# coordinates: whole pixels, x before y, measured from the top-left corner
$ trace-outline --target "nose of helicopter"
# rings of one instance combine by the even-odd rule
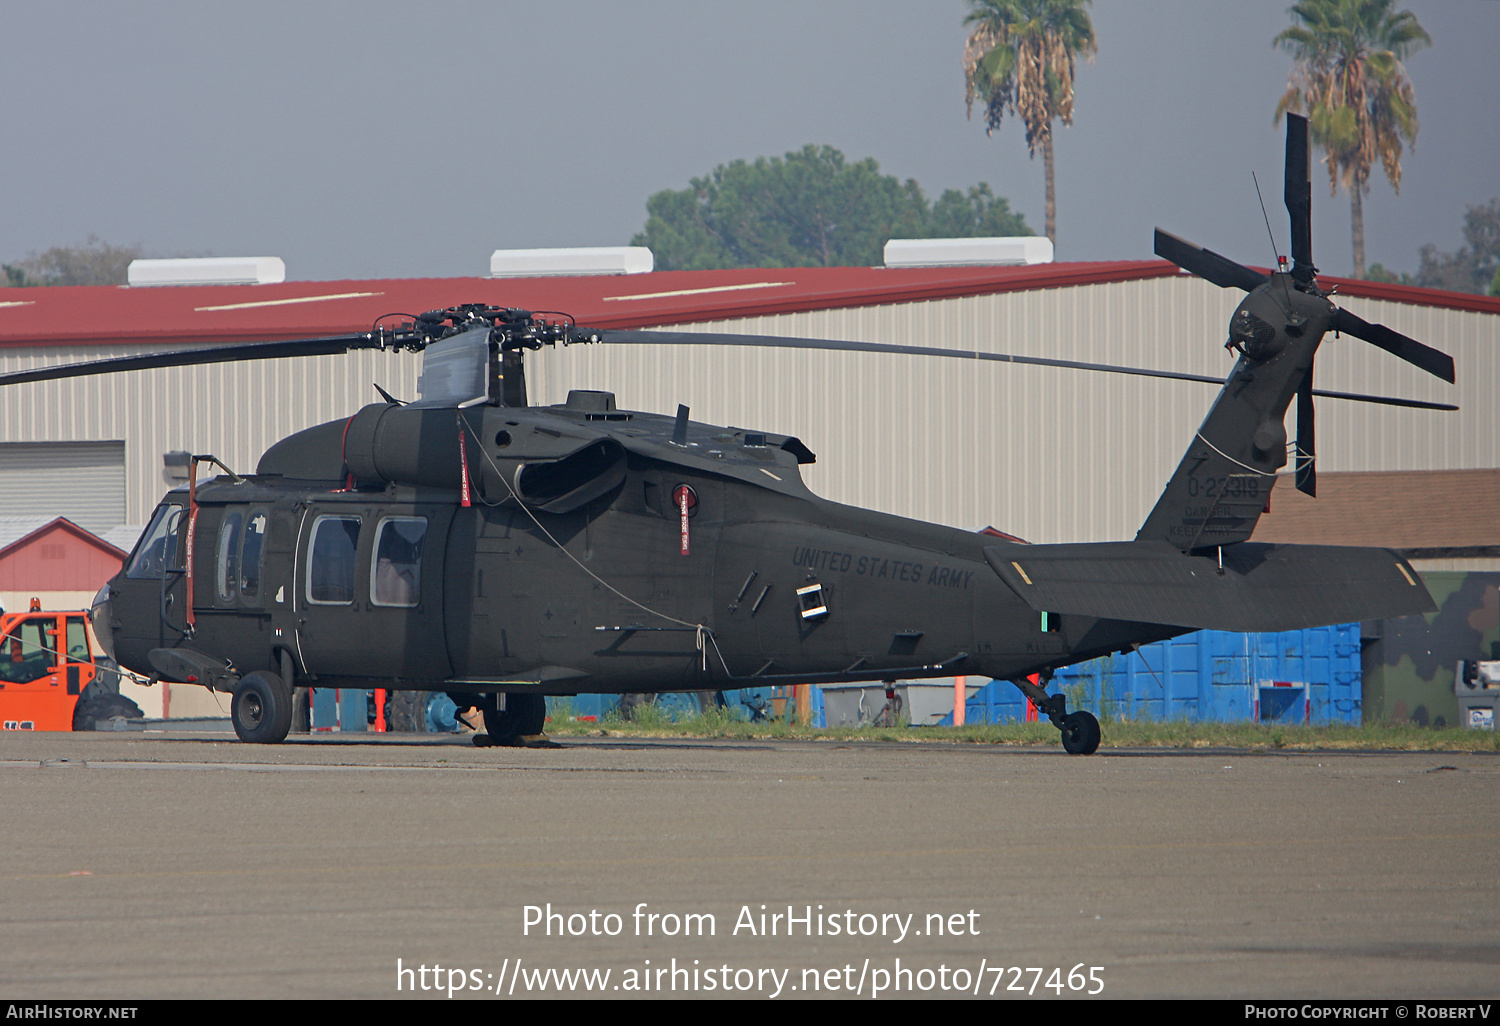
[[[91,605],[89,617],[94,633],[103,652],[111,659],[116,659],[111,626],[112,614],[112,601],[110,585],[106,583],[97,593]]]

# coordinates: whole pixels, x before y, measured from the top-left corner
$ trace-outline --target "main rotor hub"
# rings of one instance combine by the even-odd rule
[[[549,312],[558,320],[549,320],[537,313],[519,308],[504,308],[480,304],[465,304],[444,309],[428,311],[392,329],[377,325],[375,331],[382,348],[397,348],[419,351],[434,342],[464,332],[487,327],[491,332],[490,341],[501,352],[539,349],[545,345],[597,342],[601,339],[596,332],[578,329],[572,317],[566,314]]]

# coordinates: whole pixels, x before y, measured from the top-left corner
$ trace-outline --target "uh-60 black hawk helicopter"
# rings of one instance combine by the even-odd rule
[[[278,441],[249,476],[228,472],[198,485],[195,456],[189,484],[166,495],[121,572],[102,589],[92,614],[100,640],[123,665],[232,693],[233,726],[244,741],[280,743],[290,730],[294,684],[448,691],[461,706],[480,705],[492,741],[520,745],[542,733],[546,695],[673,691],[973,674],[1012,680],[1060,729],[1068,753],[1092,753],[1101,741],[1098,720],[1026,677],[1199,628],[1270,631],[1428,611],[1434,604],[1412,567],[1390,550],[1249,543],[1287,453],[1284,414],[1297,397],[1296,486],[1314,493],[1313,394],[1434,408],[1439,404],[1313,392],[1313,355],[1330,329],[1364,339],[1452,383],[1450,357],[1335,307],[1318,285],[1311,259],[1309,158],[1305,120],[1289,118],[1286,182],[1294,264],[1266,275],[1157,230],[1156,253],[1213,282],[1249,292],[1230,320],[1228,345],[1239,357],[1176,471],[1132,542],[1029,545],[828,502],[809,492],[798,470],[815,457],[798,438],[690,422],[686,406],[672,416],[618,410],[610,392],[575,390],[561,406],[529,407],[521,357],[547,344],[628,342],[767,345],[959,356],[928,348],[749,336],[594,330],[520,310],[464,305],[363,334],[138,356],[9,375],[1,383],[200,363],[396,348],[423,352],[420,401],[386,401]]]

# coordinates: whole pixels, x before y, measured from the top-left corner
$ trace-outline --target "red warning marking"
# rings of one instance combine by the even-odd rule
[[[471,507],[469,472],[467,461],[466,437],[461,430],[459,434],[460,446],[461,474],[461,507]]]
[[[673,497],[680,514],[680,526],[681,554],[685,556],[690,555],[689,536],[689,519],[698,501],[696,494],[690,486],[683,484],[674,488]]]

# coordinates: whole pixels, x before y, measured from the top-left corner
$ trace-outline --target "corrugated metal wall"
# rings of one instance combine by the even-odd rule
[[[62,516],[81,527],[94,532],[107,530],[123,522],[126,506],[125,442],[121,441],[85,442],[22,442],[0,441],[0,516]]]
[[[993,363],[892,355],[631,345],[572,347],[533,354],[528,369],[534,403],[562,402],[571,387],[615,391],[621,408],[670,413],[686,402],[696,420],[798,435],[819,455],[818,464],[804,468],[809,485],[828,498],[962,527],[994,526],[1040,543],[1133,537],[1215,395],[1210,385]],[[253,468],[263,449],[293,430],[350,414],[374,398],[373,381],[400,397],[414,396],[419,361],[404,355],[361,353],[253,365],[201,367],[12,387],[0,400],[0,441],[126,440],[127,518],[141,523],[163,491],[160,454],[175,449],[215,453],[235,468]],[[1181,277],[687,325],[684,330],[724,330],[961,348],[1224,375],[1233,363],[1222,347],[1228,318],[1242,294]],[[1453,389],[1354,339],[1328,339],[1319,358],[1318,387],[1460,403],[1462,413],[1443,414],[1323,400],[1319,404],[1320,467],[1326,470],[1413,470],[1500,466],[1500,432],[1493,392],[1500,375],[1500,316],[1350,299],[1350,310],[1446,350],[1457,359],[1460,386]],[[0,350],[0,370],[124,354],[126,349],[67,349]]]
[[[399,398],[415,397],[420,361],[408,355],[361,351],[347,355],[169,369],[13,386],[0,393],[0,442],[125,439],[126,522],[143,524],[168,486],[163,476],[162,454],[175,450],[215,455],[237,471],[252,471],[266,448],[293,431],[350,414],[369,402],[381,401],[371,385],[376,381]],[[0,351],[0,370],[7,371],[188,347],[176,346],[91,348],[73,346]]]

